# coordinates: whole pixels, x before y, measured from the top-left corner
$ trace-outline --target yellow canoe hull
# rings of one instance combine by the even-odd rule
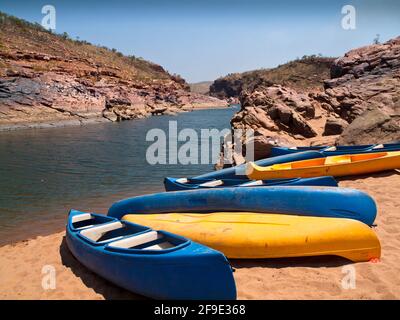
[[[298,161],[274,165],[266,167],[261,167],[251,163],[247,164],[246,172],[247,176],[251,179],[257,180],[268,179],[295,178],[299,177],[304,178],[323,176],[336,176],[334,177],[344,176],[366,174],[400,168],[400,152],[396,151],[394,152],[386,152],[366,154],[361,154],[334,156],[329,157]]]
[[[230,258],[241,258],[245,259],[294,257],[332,255],[340,256],[356,262],[379,258],[381,253],[380,242],[372,229],[361,222],[352,219],[309,217],[261,213],[224,212],[222,213],[199,214],[183,213],[153,214],[131,214],[123,216],[124,220],[181,235],[199,243],[220,251]]]

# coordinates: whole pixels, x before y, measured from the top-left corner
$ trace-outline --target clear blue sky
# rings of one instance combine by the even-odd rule
[[[161,0],[131,1],[115,0],[111,1],[71,0],[67,1],[51,0],[0,0],[0,10],[27,20],[40,22],[42,18],[41,9],[43,5],[50,4],[54,5],[57,11],[57,33],[67,32],[72,36],[117,49],[125,54],[133,54],[160,64],[172,73],[178,73],[190,82],[214,79],[232,72],[240,72],[265,67],[272,67],[304,55],[320,53],[329,56],[338,56],[353,48],[371,43],[378,33],[382,42],[400,35],[400,0],[323,0],[296,1],[282,0],[278,1],[242,0]],[[341,7],[346,4],[354,5],[356,9],[356,30],[344,30],[341,26]]]

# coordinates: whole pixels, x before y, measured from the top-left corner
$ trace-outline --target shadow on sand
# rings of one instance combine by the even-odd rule
[[[134,294],[126,290],[116,286],[92,272],[80,263],[72,254],[69,250],[67,245],[65,236],[64,236],[60,246],[60,252],[62,264],[68,268],[70,268],[75,275],[81,279],[84,284],[88,287],[93,289],[97,293],[101,295],[106,299],[117,300],[123,299],[136,300],[144,300],[148,298],[138,295]]]
[[[383,178],[391,176],[395,174],[400,175],[400,171],[397,169],[395,170],[390,170],[376,173],[361,175],[350,176],[340,177],[336,177],[337,182],[346,181],[346,180],[355,181],[360,179],[373,178]]]
[[[291,267],[301,267],[318,268],[323,267],[330,268],[342,266],[353,262],[347,259],[336,256],[318,256],[314,257],[306,257],[286,258],[264,259],[256,259],[244,260],[234,259],[230,260],[231,266],[237,269],[246,268],[258,267],[269,268],[275,268],[277,269]]]

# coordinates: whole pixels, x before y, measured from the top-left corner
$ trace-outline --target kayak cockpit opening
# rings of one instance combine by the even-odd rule
[[[117,240],[127,236],[142,233],[149,230],[149,228],[129,223],[123,223],[119,221],[115,221],[97,226],[85,229],[80,232],[80,236],[84,237],[91,242],[98,243],[103,243]]]
[[[388,155],[388,153],[386,152],[378,152],[376,153],[366,154],[362,154],[350,155],[352,162],[359,161],[369,160],[381,158]]]

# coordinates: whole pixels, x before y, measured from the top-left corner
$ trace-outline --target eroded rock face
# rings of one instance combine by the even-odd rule
[[[273,85],[269,87],[261,87],[252,93],[243,92],[240,97],[242,109],[232,120],[232,124],[234,128],[239,127],[238,120],[243,122],[253,128],[260,127],[272,131],[283,131],[294,135],[298,134],[304,137],[313,137],[317,135],[315,131],[306,119],[311,119],[315,117],[315,106],[308,96],[291,89],[278,85]]]
[[[317,130],[309,120],[314,119],[316,114],[315,103],[308,95],[298,92],[293,89],[287,88],[280,85],[274,85],[267,87],[262,86],[251,92],[243,91],[240,98],[242,108],[231,120],[232,128],[245,130],[250,129],[254,130],[254,137],[252,141],[254,144],[255,159],[258,159],[269,156],[271,147],[276,146],[291,146],[296,144],[296,141],[314,137],[318,135]]]
[[[270,142],[272,138],[279,145],[315,145],[336,143],[337,144],[359,144],[382,143],[400,140],[400,37],[381,44],[368,46],[350,51],[343,57],[335,60],[331,68],[331,79],[324,80],[324,90],[309,88],[303,91],[275,84],[256,86],[252,91],[242,91],[240,99],[243,108],[232,118],[232,129],[253,129],[256,133],[254,138],[256,159],[268,156],[270,147],[275,144]]]
[[[381,110],[389,115],[396,115],[400,113],[400,36],[383,44],[373,45],[356,49],[346,53],[344,57],[337,59],[332,66],[331,73],[332,78],[324,82],[326,90],[324,98],[335,113],[350,123],[361,115],[372,105],[376,108]]]
[[[28,73],[29,76],[21,73],[14,73],[10,76],[0,78],[0,126],[38,122],[54,122],[71,118],[79,120],[79,121],[92,118],[103,118],[112,121],[120,121],[140,118],[172,112],[186,111],[200,107],[227,105],[225,102],[215,98],[188,92],[178,84],[172,81],[139,86],[137,81],[122,82],[103,76],[92,82],[67,71],[63,73],[47,72],[43,74],[36,74]]]
[[[367,142],[372,144],[377,143],[385,143],[389,142],[400,141],[400,116],[390,116],[386,113],[378,109],[371,109],[365,111],[362,115],[353,121],[344,131],[337,141],[338,144],[352,145],[355,144],[364,144]]]
[[[84,43],[63,38],[26,23],[23,28],[12,19],[4,17],[0,22],[0,129],[22,128],[44,123],[56,124],[62,121],[72,121],[78,123],[97,121],[120,121],[141,118],[153,115],[167,114],[214,106],[227,106],[226,102],[216,98],[190,92],[188,84],[181,77],[167,73],[161,66],[133,57],[126,57],[114,51]]]

